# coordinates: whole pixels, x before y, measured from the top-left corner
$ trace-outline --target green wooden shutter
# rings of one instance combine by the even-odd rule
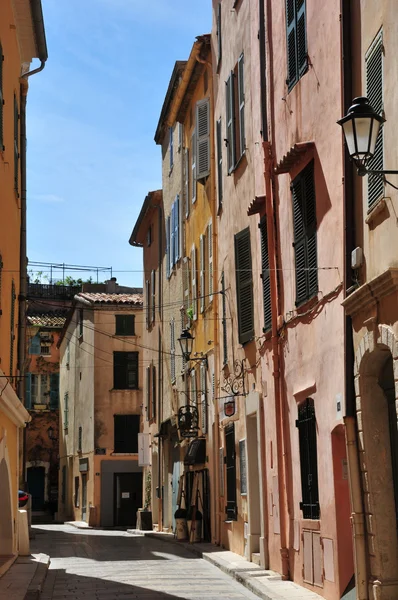
[[[226,83],[226,128],[227,150],[227,161],[228,173],[231,173],[235,167],[236,161],[235,129],[234,100],[234,75],[232,71]]]
[[[382,32],[380,32],[375,40],[366,56],[366,94],[373,109],[380,115],[383,111],[383,43]],[[384,194],[384,183],[382,177],[375,175],[368,175],[368,210],[371,210],[376,203]],[[383,170],[384,166],[383,147],[383,123],[380,128],[376,143],[374,157],[369,161],[368,168],[374,170]]]
[[[30,410],[32,406],[31,391],[31,373],[26,374],[25,387],[25,408],[29,410]]]
[[[244,56],[242,53],[238,61],[238,93],[239,115],[239,151],[241,157],[245,151],[245,131],[244,110],[245,104],[244,81]]]
[[[268,241],[266,217],[263,217],[260,222],[261,246],[262,270],[261,278],[262,276],[263,296],[264,320],[264,332],[269,331],[271,327],[271,296],[270,277],[269,264]]]
[[[0,46],[0,150],[4,150],[4,144],[3,121],[3,107],[4,103],[3,92],[3,64],[4,58],[1,43]]]
[[[250,230],[247,228],[235,235],[235,256],[237,297],[238,317],[239,341],[242,345],[252,340],[254,336],[254,311],[253,296],[252,273],[252,265],[250,241]]]
[[[217,149],[217,168],[218,190],[218,211],[221,209],[222,205],[223,192],[222,177],[222,132],[221,117],[217,122],[216,127]]]
[[[210,174],[210,107],[209,98],[206,98],[196,103],[196,128],[197,134],[196,139],[197,149],[196,153],[197,161],[196,177],[198,181],[205,178]]]
[[[59,404],[59,373],[52,373],[50,376],[50,409],[54,410],[58,408]]]
[[[296,0],[296,12],[297,28],[296,32],[297,40],[297,51],[298,73],[298,79],[304,74],[307,69],[308,64],[307,55],[307,46],[306,23],[306,0]]]
[[[36,334],[36,335],[32,337],[30,342],[29,349],[29,354],[32,355],[40,355],[41,351],[41,347],[39,334]]]
[[[287,83],[289,91],[293,87],[297,80],[297,58],[296,29],[295,6],[296,0],[286,0],[286,11],[287,43]]]
[[[306,226],[307,252],[307,267],[308,297],[311,297],[317,293],[318,289],[318,273],[317,250],[316,212],[315,182],[314,181],[314,163],[312,162],[303,170],[303,181],[305,204]]]

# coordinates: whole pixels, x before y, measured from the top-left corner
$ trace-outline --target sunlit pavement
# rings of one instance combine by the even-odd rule
[[[259,599],[255,595],[211,564],[175,544],[141,536],[133,536],[121,531],[93,530],[82,530],[66,525],[42,525],[34,527],[36,537],[32,544],[32,552],[40,552],[48,554],[51,558],[51,563],[41,597],[42,600],[57,600],[73,598],[77,600],[105,600],[120,599],[171,600],[175,599],[210,600]]]

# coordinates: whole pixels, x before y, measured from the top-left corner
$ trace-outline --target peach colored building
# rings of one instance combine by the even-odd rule
[[[83,287],[83,292],[76,295],[59,341],[61,357],[60,396],[60,438],[59,449],[60,459],[58,519],[84,521],[97,526],[135,526],[137,510],[143,507],[143,470],[139,460],[139,435],[142,431],[143,384],[143,309],[142,289],[118,286],[114,278],[105,284],[91,284]]]
[[[0,434],[0,575],[12,564],[18,553],[18,531],[20,520],[24,518],[18,513],[18,492],[22,463],[22,430],[30,418],[23,405],[24,395],[25,323],[26,243],[26,104],[29,78],[36,70],[30,70],[33,58],[40,58],[42,70],[47,59],[47,52],[41,4],[40,0],[2,0],[0,7],[0,204],[1,208],[0,233],[0,377],[1,384]]]

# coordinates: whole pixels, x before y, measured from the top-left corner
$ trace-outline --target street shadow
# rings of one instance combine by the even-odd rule
[[[79,598],[83,596],[89,600],[96,600],[100,598],[128,600],[162,600],[180,600],[188,597],[183,595],[178,596],[157,590],[156,587],[161,587],[162,583],[153,579],[146,587],[126,583],[117,579],[122,579],[127,577],[126,570],[122,571],[122,566],[119,573],[117,568],[110,576],[112,580],[69,573],[64,569],[52,569],[48,571],[47,577],[42,591],[40,597],[41,600],[51,600],[54,598],[72,597],[72,594]]]
[[[74,558],[91,559],[97,561],[115,562],[136,561],[161,561],[170,560],[176,557],[183,559],[197,559],[201,557],[186,549],[166,540],[159,544],[159,539],[136,535],[130,535],[120,531],[87,530],[65,531],[62,527],[52,526],[32,526],[36,538],[32,539],[31,552],[48,554],[52,559],[63,558]]]

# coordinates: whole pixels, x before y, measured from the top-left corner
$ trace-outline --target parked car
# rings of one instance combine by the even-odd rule
[[[26,507],[27,504],[29,499],[30,494],[24,491],[20,490],[19,489],[18,494],[19,508],[23,508]]]

